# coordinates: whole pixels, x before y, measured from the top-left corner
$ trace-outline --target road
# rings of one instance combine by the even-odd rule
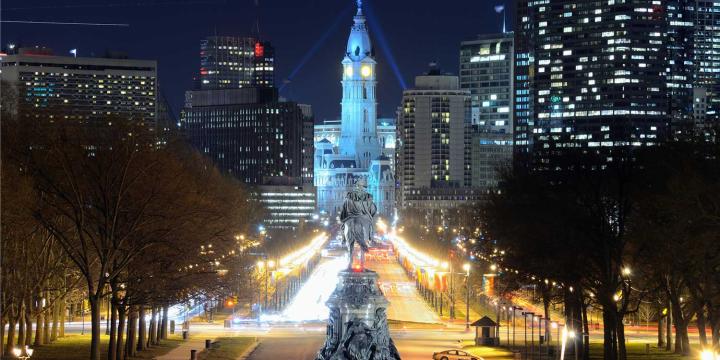
[[[313,360],[324,341],[324,335],[325,327],[319,323],[317,326],[309,326],[294,328],[273,327],[270,331],[260,336],[262,341],[249,359],[255,360],[285,359],[302,360]],[[457,348],[458,340],[468,340],[472,338],[471,334],[457,329],[448,330],[430,329],[398,329],[390,332],[403,360],[427,360],[436,351]]]
[[[409,322],[406,326],[391,330],[391,335],[403,359],[412,360],[429,359],[433,352],[457,347],[460,339],[468,340],[472,338],[472,334],[464,332],[464,327],[447,327],[443,325],[430,326],[417,323],[428,323],[437,324],[441,322],[437,315],[427,306],[416,290],[414,285],[397,262],[369,262],[367,267],[379,273],[379,283],[385,295],[391,303],[388,309],[388,319]],[[313,360],[324,341],[325,327],[322,322],[300,326],[274,326],[266,333],[260,334],[261,342],[250,358],[254,360],[281,359]],[[316,277],[327,282],[327,275]],[[313,281],[314,273],[308,283]]]
[[[417,291],[412,279],[410,279],[402,268],[396,261],[392,261],[386,262],[372,262],[368,263],[367,267],[379,273],[379,285],[386,297],[391,302],[388,311],[388,318],[392,320],[426,323],[440,323],[441,321],[435,312],[426,304]]]

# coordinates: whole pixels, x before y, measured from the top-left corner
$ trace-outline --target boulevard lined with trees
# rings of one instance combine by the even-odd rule
[[[599,163],[590,155],[568,155],[562,159],[565,171],[530,171],[520,168],[508,173],[498,192],[476,213],[486,241],[480,242],[472,249],[498,268],[500,282],[535,287],[548,317],[551,304],[562,304],[568,329],[579,335],[575,341],[583,359],[589,359],[589,328],[588,311],[602,312],[604,360],[627,359],[624,320],[642,311],[653,313],[658,325],[658,346],[679,354],[696,356],[699,350],[720,345],[720,146],[708,143],[670,143],[657,148],[619,154],[614,161],[605,163],[603,168],[581,165]],[[692,349],[687,328],[694,324],[699,332],[700,348]],[[545,321],[545,334],[550,336],[549,321]]]
[[[76,315],[83,302],[88,303],[92,338],[87,359],[100,359],[101,304],[110,298],[110,326],[107,359],[125,359],[167,338],[169,306],[194,299],[226,296],[250,275],[236,259],[254,239],[237,236],[248,232],[260,215],[240,183],[218,171],[211,162],[173,137],[158,142],[158,135],[143,124],[109,118],[106,124],[92,125],[53,120],[53,114],[40,114],[34,121],[4,113],[2,125],[2,307],[0,313],[0,339],[6,339],[2,347],[5,356],[10,356],[13,348],[48,344],[63,336],[66,311]]]

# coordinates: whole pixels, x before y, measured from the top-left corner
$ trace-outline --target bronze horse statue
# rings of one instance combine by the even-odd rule
[[[342,224],[343,243],[347,246],[349,257],[348,269],[352,269],[354,253],[354,246],[357,242],[360,248],[360,260],[361,270],[364,270],[364,256],[374,242],[373,237],[373,221],[378,209],[372,200],[372,196],[366,191],[367,183],[365,179],[359,179],[356,183],[356,188],[348,192],[345,198],[340,217]]]

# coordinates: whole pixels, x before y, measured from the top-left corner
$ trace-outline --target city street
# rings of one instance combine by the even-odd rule
[[[387,262],[372,262],[368,263],[367,267],[379,273],[379,285],[390,303],[388,310],[388,318],[392,320],[412,322],[431,323],[440,323],[440,319],[437,315],[423,300],[418,293],[414,284],[413,280],[408,277],[400,265],[394,259]]]
[[[472,338],[472,334],[464,332],[464,327],[448,327],[441,325],[439,317],[429,308],[416,291],[413,281],[409,279],[398,263],[392,260],[387,262],[368,262],[367,267],[379,273],[379,283],[390,303],[387,315],[391,321],[407,322],[406,324],[391,326],[391,334],[403,359],[411,360],[429,359],[433,352],[457,347],[460,340],[468,340]],[[276,325],[264,334],[249,330],[248,334],[257,334],[262,341],[250,358],[259,360],[268,359],[281,359],[290,358],[300,360],[313,359],[324,341],[325,327],[323,323],[316,323],[299,326],[285,325]],[[325,259],[318,267],[303,288],[317,288],[321,285],[312,282],[328,281],[326,270],[338,259]],[[302,295],[304,290],[301,290],[298,295]],[[293,304],[300,300],[295,298]],[[434,326],[426,324],[439,324]],[[309,310],[315,310],[312,306]]]

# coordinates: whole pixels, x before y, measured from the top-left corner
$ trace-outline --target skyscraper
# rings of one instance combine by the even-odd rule
[[[650,146],[664,140],[668,132],[669,108],[666,76],[668,49],[665,45],[667,26],[665,11],[655,0],[636,0],[631,3],[611,0],[606,2],[586,1],[518,1],[517,31],[516,94],[527,89],[528,110],[520,108],[525,102],[516,101],[516,146],[532,152],[533,166],[539,169],[556,169],[552,158],[573,148],[588,154],[595,154],[606,162],[616,160],[620,148]]]
[[[685,25],[693,23],[692,36],[688,36],[692,41],[691,49],[693,69],[693,95],[691,99],[695,132],[709,140],[716,140],[716,135],[717,128],[720,123],[720,54],[717,47],[720,40],[720,3],[711,1],[686,1],[675,1],[690,11],[684,11],[684,19],[675,23]]]
[[[231,174],[251,188],[251,195],[266,207],[267,213],[263,223],[269,228],[282,229],[295,228],[311,218],[314,212],[313,161],[313,121],[311,106],[280,99],[274,84],[274,49],[269,42],[249,37],[212,36],[201,42],[201,68],[198,89],[186,92],[186,99],[181,122],[184,133],[191,144],[215,162],[221,170]]]
[[[376,62],[366,23],[366,19],[362,11],[362,4],[359,0],[342,62],[342,92],[340,132],[336,147],[329,139],[322,139],[317,142],[314,160],[318,210],[333,218],[337,215],[346,194],[360,178],[368,179],[368,190],[372,194],[381,215],[389,216],[394,209],[394,179],[389,159],[383,156],[377,133],[376,96]]]
[[[192,144],[201,152],[212,158],[221,170],[228,172],[249,185],[259,185],[269,182],[272,177],[290,177],[300,179],[303,174],[303,151],[311,151],[312,142],[308,141],[303,144],[305,123],[312,120],[306,118],[298,105],[291,102],[278,102],[275,89],[244,88],[229,90],[204,90],[187,92],[182,125],[185,134]]]
[[[268,41],[260,41],[253,37],[221,36],[210,36],[201,41],[200,56],[199,89],[205,90],[212,89],[231,89],[251,86],[274,87],[274,49]]]
[[[427,74],[416,77],[414,88],[403,91],[402,109],[398,117],[397,128],[398,140],[396,174],[399,184],[398,207],[402,209],[412,208],[430,211],[441,211],[469,203],[476,200],[471,189],[470,156],[470,92],[460,88],[458,77],[441,73],[439,69],[433,67]]]
[[[476,39],[462,42],[460,49],[460,87],[470,91],[472,132],[471,158],[472,186],[489,190],[496,187],[500,179],[499,169],[509,166],[512,160],[513,128],[513,107],[515,96],[513,89],[514,42],[512,33],[480,35]]]

